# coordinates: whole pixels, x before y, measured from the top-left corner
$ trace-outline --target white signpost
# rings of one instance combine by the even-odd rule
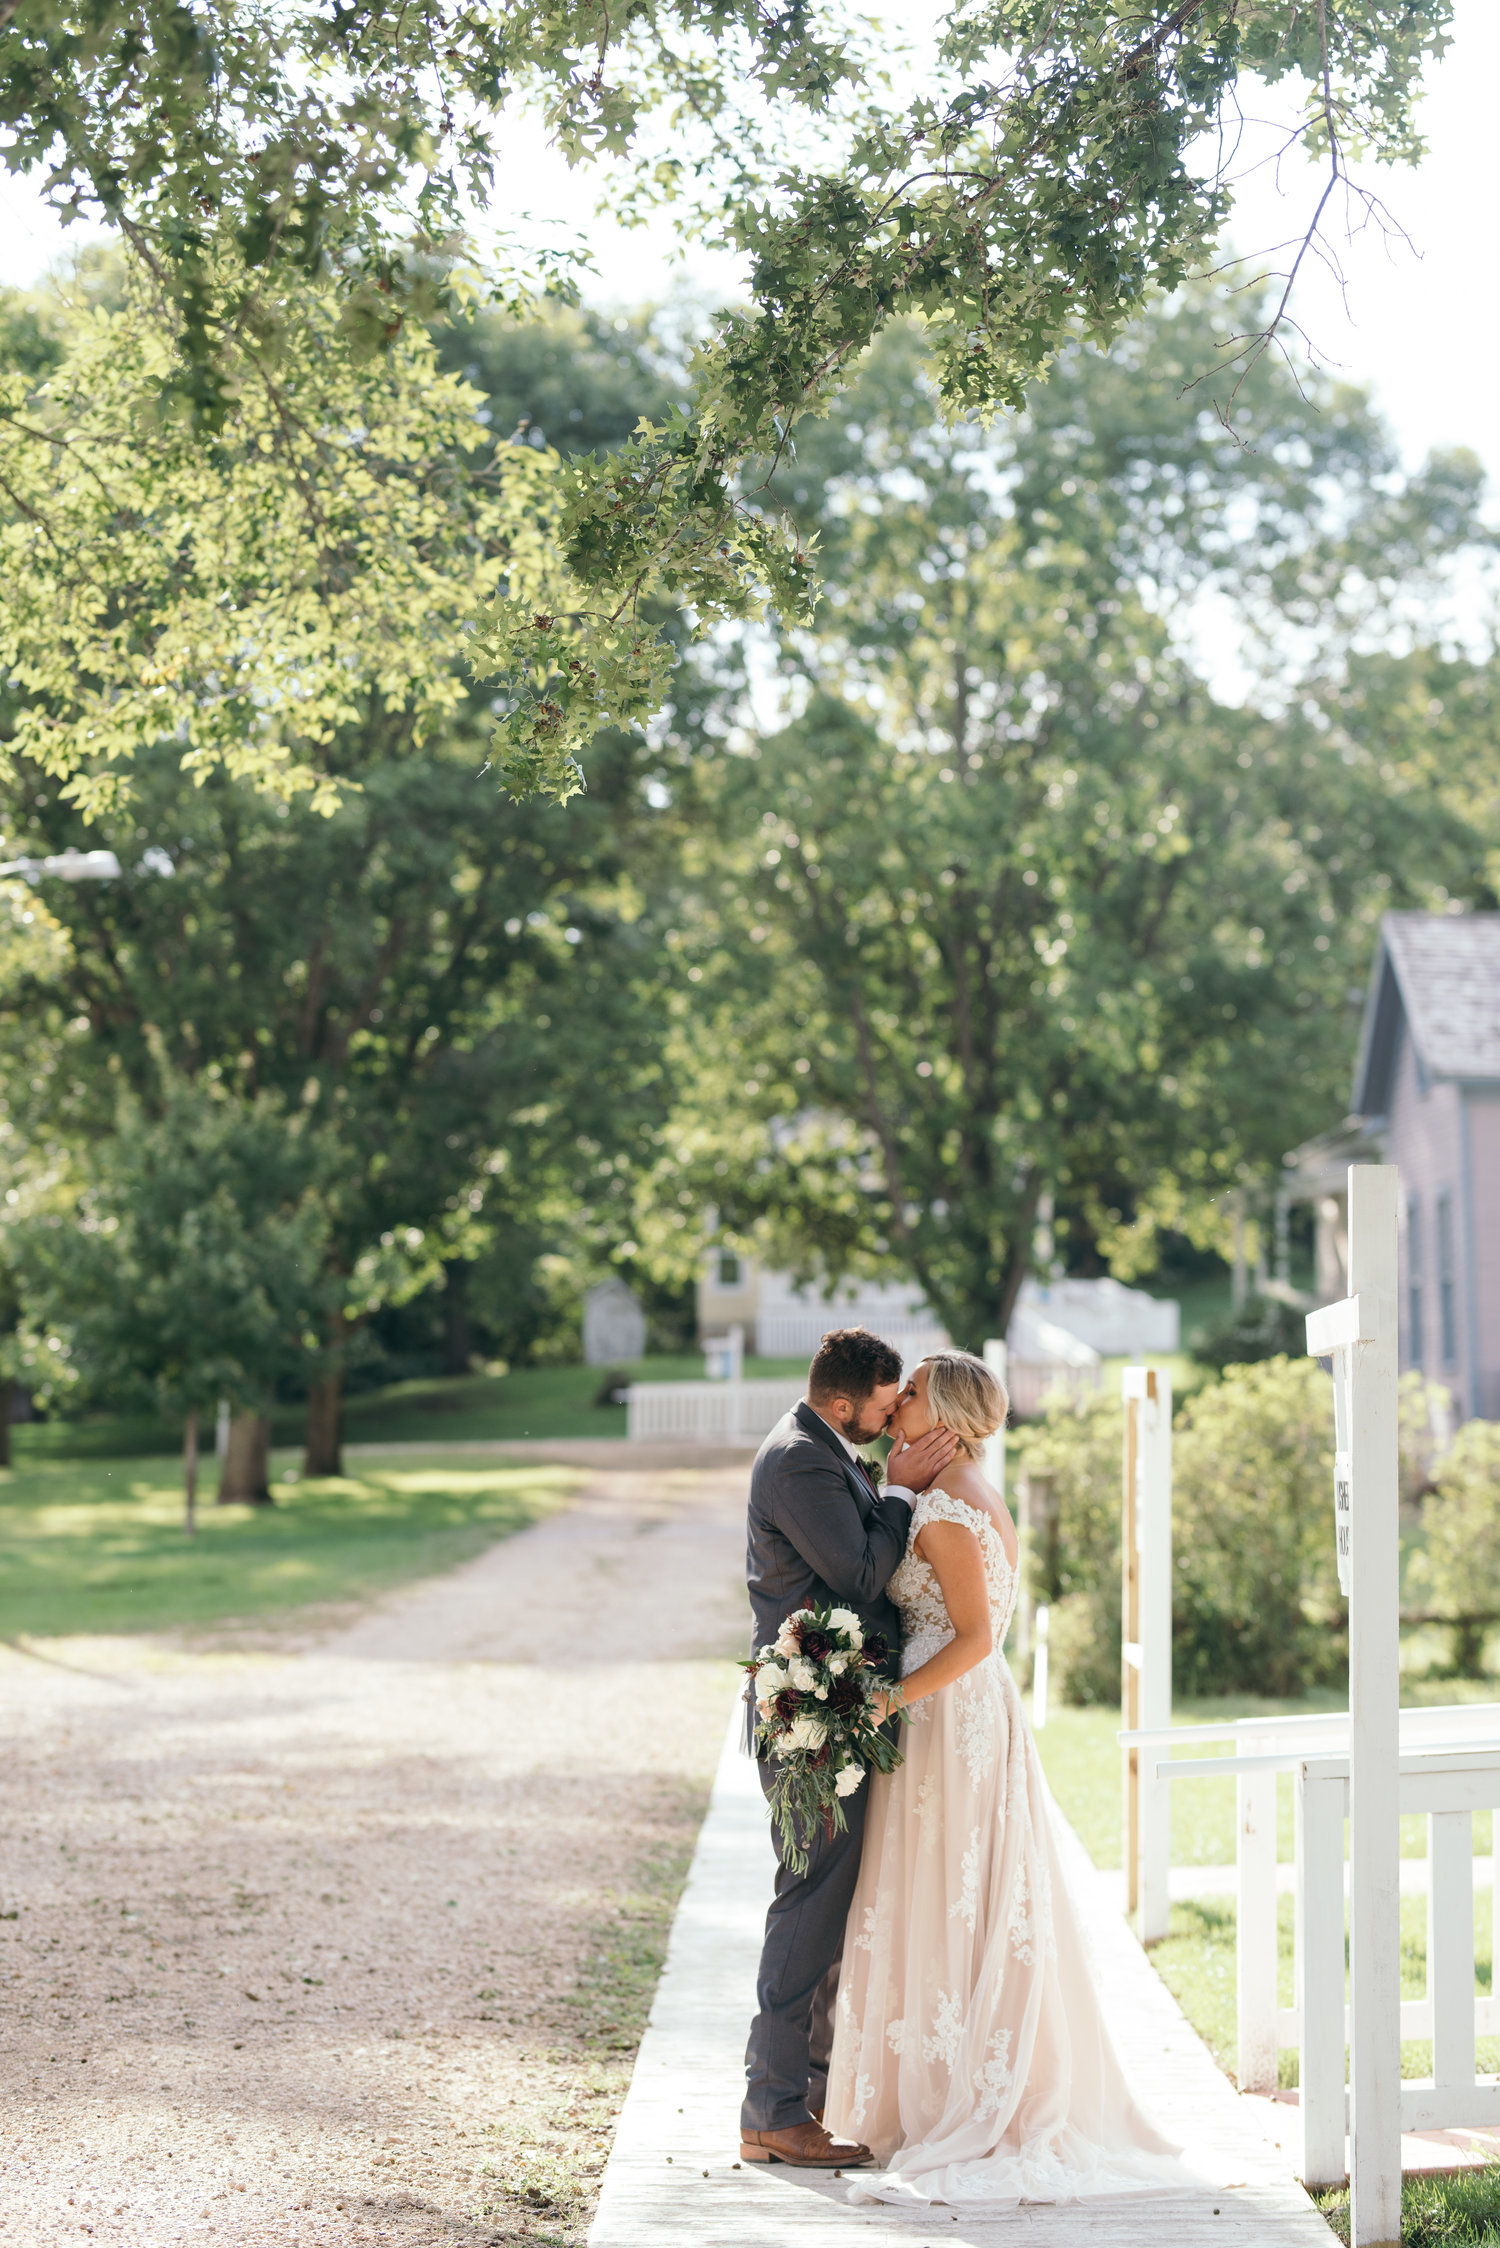
[[[1122,1476],[1122,1720],[1127,1729],[1171,1726],[1171,1596],[1172,1398],[1170,1377],[1160,1370],[1130,1365],[1122,1370],[1124,1429]],[[1170,1805],[1168,1785],[1157,1778],[1152,1760],[1130,1745],[1124,1749],[1123,1859],[1126,1871],[1127,1913],[1136,1914],[1143,1943],[1167,1935],[1169,1919]]]
[[[1335,1529],[1340,1581],[1349,1598],[1350,1649],[1349,1808],[1351,2238],[1354,2248],[1400,2248],[1401,2156],[1399,1841],[1399,1659],[1397,1351],[1397,1171],[1394,1166],[1356,1165],[1349,1168],[1349,1294],[1307,1317],[1307,1350],[1333,1362],[1335,1421]]]

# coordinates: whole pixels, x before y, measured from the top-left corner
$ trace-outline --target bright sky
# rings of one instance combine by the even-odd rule
[[[1373,225],[1341,247],[1347,278],[1347,302],[1326,270],[1305,267],[1296,302],[1303,324],[1332,368],[1373,386],[1411,464],[1434,446],[1466,444],[1478,450],[1500,488],[1500,442],[1493,406],[1500,341],[1500,277],[1491,173],[1492,91],[1500,79],[1500,9],[1493,0],[1457,0],[1455,45],[1431,78],[1423,114],[1432,153],[1416,171],[1362,173],[1411,240],[1385,239]],[[668,218],[630,233],[591,219],[589,188],[523,128],[502,174],[496,212],[522,210],[588,234],[600,275],[589,291],[601,303],[632,304],[688,287],[711,300],[734,291],[734,263],[686,246]],[[1257,143],[1251,138],[1235,168],[1245,178],[1232,235],[1241,249],[1261,250],[1301,232],[1321,184],[1312,167],[1300,160],[1253,169]],[[62,252],[68,239],[25,182],[0,173],[0,281],[27,286]],[[926,8],[913,0],[906,21]]]

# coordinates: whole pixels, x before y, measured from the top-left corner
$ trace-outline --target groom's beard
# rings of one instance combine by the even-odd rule
[[[862,1417],[857,1414],[842,1426],[842,1432],[848,1442],[856,1448],[874,1441],[887,1432],[888,1417],[869,1426],[864,1425]]]

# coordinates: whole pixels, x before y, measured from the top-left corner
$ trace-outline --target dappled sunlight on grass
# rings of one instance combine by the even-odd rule
[[[275,1479],[273,1507],[217,1506],[212,1462],[201,1486],[198,1535],[185,1538],[178,1466],[67,1461],[24,1466],[0,1476],[0,1636],[149,1630],[269,1616],[286,1608],[365,1595],[396,1581],[447,1569],[558,1507],[580,1486],[580,1471],[558,1466],[449,1464],[436,1447],[427,1459],[363,1460],[357,1474],[309,1481]]]

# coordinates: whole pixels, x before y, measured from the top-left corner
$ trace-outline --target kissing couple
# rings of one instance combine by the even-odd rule
[[[900,1354],[871,1332],[850,1328],[826,1334],[810,1366],[806,1395],[766,1438],[752,1468],[747,1545],[754,1655],[798,1608],[842,1604],[891,1647],[893,1675],[875,1714],[899,1725],[903,1761],[889,1774],[873,1772],[845,1802],[846,1832],[805,1831],[806,1870],[791,1870],[778,1835],[776,1888],[766,1921],[741,2123],[741,2159],[837,2170],[883,2169],[850,2185],[851,2200],[1002,2205],[1184,2183],[1170,2147],[1137,2107],[1109,2038],[1062,1870],[1053,1807],[1019,1694],[1001,1649],[1017,1593],[1017,1534],[1008,1510],[979,1467],[984,1441],[1004,1427],[1009,1406],[1003,1383],[981,1359],[952,1349],[932,1353],[903,1384]],[[884,1485],[858,1447],[892,1437]],[[775,1775],[762,1758],[760,1778],[768,1795]]]

